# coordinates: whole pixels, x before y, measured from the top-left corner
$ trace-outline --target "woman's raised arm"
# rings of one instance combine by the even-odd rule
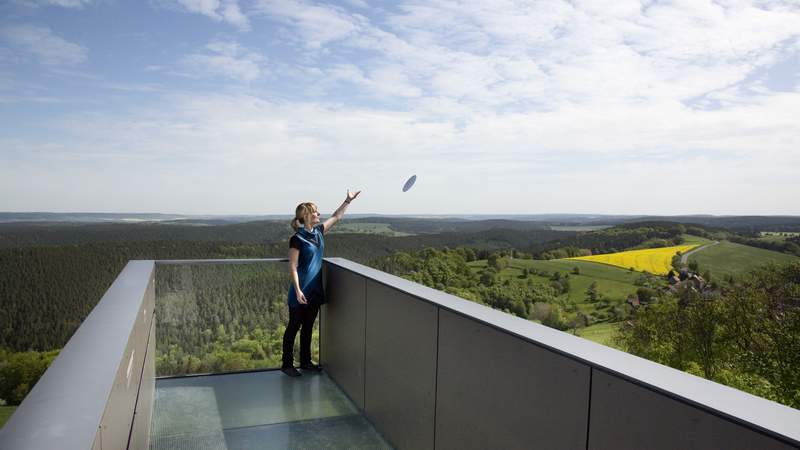
[[[347,192],[347,196],[345,200],[339,208],[334,212],[332,216],[323,223],[324,229],[323,233],[327,233],[343,216],[345,212],[351,201],[355,199],[359,195],[361,191],[357,191],[353,193],[351,193],[348,188]]]

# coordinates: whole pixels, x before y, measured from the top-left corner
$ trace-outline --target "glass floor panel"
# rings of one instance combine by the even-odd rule
[[[291,379],[278,370],[270,371],[158,379],[156,383],[150,445],[150,450],[206,450],[325,448],[391,448],[331,379],[325,374],[307,374]]]

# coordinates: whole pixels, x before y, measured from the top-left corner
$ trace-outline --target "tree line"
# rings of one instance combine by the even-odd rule
[[[793,255],[800,256],[800,236],[788,237],[783,241],[773,241],[760,239],[752,237],[733,236],[729,239],[733,242],[741,244],[764,249]]]

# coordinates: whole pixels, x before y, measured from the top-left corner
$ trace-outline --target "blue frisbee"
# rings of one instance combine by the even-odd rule
[[[406,182],[402,189],[403,192],[407,192],[414,185],[417,178],[417,176],[416,175],[412,175]]]

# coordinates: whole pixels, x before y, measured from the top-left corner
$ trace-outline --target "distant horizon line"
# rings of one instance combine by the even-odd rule
[[[661,214],[647,213],[514,213],[412,213],[396,214],[368,212],[364,213],[348,213],[347,217],[371,217],[375,216],[388,217],[485,217],[498,217],[502,216],[509,217],[612,217],[785,217],[800,218],[800,214],[781,213],[765,214],[754,213],[722,214],[700,213]],[[292,213],[172,213],[150,212],[102,212],[80,211],[0,211],[0,215],[60,215],[64,216],[75,215],[98,216],[161,216],[175,218],[252,217],[292,217]]]

